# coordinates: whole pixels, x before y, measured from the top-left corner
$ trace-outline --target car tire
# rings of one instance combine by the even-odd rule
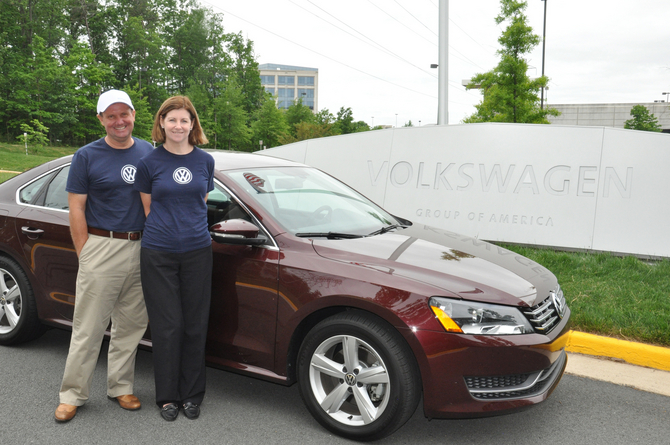
[[[415,360],[410,348],[398,332],[385,321],[373,315],[358,311],[347,311],[324,320],[311,329],[301,346],[298,357],[298,380],[301,397],[312,415],[325,428],[342,437],[360,441],[378,440],[392,433],[406,422],[416,410],[421,394],[421,379]]]
[[[39,321],[33,291],[27,276],[23,270],[14,260],[4,257],[0,257],[0,345],[11,345],[25,342],[38,337],[44,332],[44,327]]]

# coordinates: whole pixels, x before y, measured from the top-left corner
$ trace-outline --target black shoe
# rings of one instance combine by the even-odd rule
[[[168,403],[162,407],[160,413],[163,418],[167,421],[174,421],[178,417],[179,409],[178,405],[175,403]]]
[[[200,413],[200,409],[198,405],[190,402],[186,402],[183,406],[184,413],[188,419],[194,419],[198,418]]]

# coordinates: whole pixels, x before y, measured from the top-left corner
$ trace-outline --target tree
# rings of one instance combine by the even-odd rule
[[[340,133],[341,134],[349,134],[354,132],[353,123],[353,114],[351,108],[347,108],[341,107],[337,114],[335,125]]]
[[[206,86],[192,80],[190,87],[187,88],[183,95],[187,96],[190,99],[198,114],[198,118],[208,140],[212,141],[214,120],[213,119],[214,113],[213,108],[213,104],[210,92],[207,90]]]
[[[290,106],[289,106],[285,113],[285,118],[288,125],[290,134],[295,137],[297,134],[297,125],[301,123],[315,123],[315,116],[311,109],[303,104],[301,97]]]
[[[22,79],[26,80],[23,105],[31,120],[35,117],[45,126],[52,130],[49,134],[51,141],[62,140],[67,131],[67,126],[74,123],[74,103],[69,91],[68,74],[64,66],[59,63],[55,49],[46,46],[46,41],[41,37],[35,34],[30,45],[32,54],[26,61],[26,72]]]
[[[299,140],[371,130],[366,122],[354,121],[351,109],[342,107],[335,118],[326,108],[315,114],[299,101],[285,113],[279,110],[261,83],[253,44],[240,33],[225,33],[223,16],[193,0],[1,0],[0,5],[0,137],[10,143],[22,139],[25,127],[36,128],[52,143],[83,145],[105,134],[96,117],[96,105],[99,94],[111,88],[128,91],[136,109],[134,135],[149,140],[154,115],[164,100],[171,95],[188,95],[198,111],[202,126],[210,141],[210,147],[252,151],[257,149],[259,139],[268,147]]]
[[[262,106],[265,100],[265,90],[260,81],[260,74],[253,50],[253,42],[243,39],[241,32],[237,34],[229,34],[228,50],[233,60],[232,70],[243,93],[244,101],[242,105],[249,116]]]
[[[279,142],[283,145],[305,140],[312,139],[335,135],[334,132],[333,124],[320,124],[313,122],[301,122],[295,125],[294,132],[295,134],[288,133],[279,137]]]
[[[49,129],[40,123],[36,118],[31,121],[32,126],[24,123],[20,125],[22,131],[24,132],[25,136],[23,134],[16,137],[20,142],[22,142],[27,139],[30,144],[40,148],[47,144],[48,140],[46,135]]]
[[[135,118],[133,136],[152,142],[152,138],[151,134],[154,120],[153,115],[149,108],[148,100],[142,94],[138,87],[126,88],[123,89],[130,97],[135,110]]]
[[[315,119],[316,123],[321,124],[331,124],[335,122],[336,120],[335,116],[326,108],[323,108],[315,114]]]
[[[198,9],[192,11],[185,17],[179,28],[173,30],[174,34],[170,43],[173,53],[170,62],[172,73],[176,81],[175,87],[179,91],[184,91],[188,88],[194,77],[201,76],[206,70],[209,61],[208,52],[209,48],[208,41],[207,23],[206,10]]]
[[[113,84],[114,78],[111,69],[104,64],[96,62],[95,57],[86,43],[76,43],[71,49],[66,61],[67,71],[70,75],[71,83],[67,91],[76,91],[72,96],[74,103],[74,116],[75,122],[69,126],[69,136],[63,140],[82,145],[104,136],[105,133],[96,116],[97,112],[96,106],[98,98],[101,92],[110,89]]]
[[[341,134],[347,134],[360,132],[365,131],[369,131],[371,128],[366,122],[362,121],[354,121],[352,109],[348,107],[347,108],[341,107],[337,114],[337,117],[335,123],[335,131]]]
[[[662,132],[661,126],[658,124],[658,120],[644,105],[636,105],[631,108],[630,114],[632,118],[624,122],[624,128],[643,131]]]
[[[221,95],[215,99],[214,106],[214,129],[215,133],[214,144],[214,148],[219,148],[219,143],[223,149],[233,150],[231,149],[242,150],[251,146],[252,130],[247,126],[248,116],[244,106],[244,97],[242,89],[237,83],[235,77],[231,76],[225,84]]]
[[[299,100],[287,110],[285,116],[288,122],[293,122],[293,127],[290,132],[280,137],[279,142],[282,144],[287,144],[305,140],[337,135],[341,134],[340,128],[336,123],[336,118],[326,107],[315,114]],[[304,120],[295,123],[297,115],[302,115]]]
[[[263,141],[263,145],[269,148],[280,145],[280,137],[289,133],[287,124],[283,112],[277,108],[274,98],[268,97],[261,108],[255,114],[255,118],[251,125],[253,133],[252,144],[249,151],[255,151],[254,142]]]
[[[372,130],[372,129],[366,122],[362,121],[353,121],[351,127],[352,133],[354,133],[368,131]],[[374,128],[376,129],[380,129],[383,127],[379,126]]]
[[[559,115],[558,110],[547,107],[540,109],[538,92],[547,85],[549,79],[545,76],[532,80],[527,76],[528,64],[524,56],[540,43],[540,37],[533,33],[524,13],[528,3],[523,0],[501,0],[501,11],[494,21],[499,25],[504,22],[509,23],[498,40],[502,48],[497,51],[500,61],[496,68],[488,72],[475,75],[467,87],[469,89],[480,87],[483,95],[482,102],[476,106],[477,111],[463,121],[464,123],[483,122],[543,123],[548,124],[547,115]]]

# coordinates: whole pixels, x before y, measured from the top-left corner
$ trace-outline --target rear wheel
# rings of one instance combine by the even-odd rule
[[[310,412],[321,425],[336,434],[354,440],[376,440],[387,436],[404,424],[415,412],[421,393],[420,377],[410,349],[398,332],[384,321],[374,316],[356,311],[349,311],[329,318],[316,325],[308,334],[299,352],[298,377],[301,396]]]
[[[36,338],[45,331],[38,319],[33,290],[25,273],[16,262],[8,258],[0,257],[0,345],[9,345],[24,342]]]

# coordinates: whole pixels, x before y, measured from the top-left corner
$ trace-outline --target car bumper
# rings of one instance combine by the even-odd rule
[[[501,336],[475,336],[428,331],[419,331],[414,333],[424,349],[425,361],[419,363],[423,381],[424,411],[427,418],[467,418],[493,416],[520,410],[541,402],[548,398],[559,382],[565,370],[567,359],[565,351],[569,327],[569,312],[561,322],[549,335],[537,334]]]

